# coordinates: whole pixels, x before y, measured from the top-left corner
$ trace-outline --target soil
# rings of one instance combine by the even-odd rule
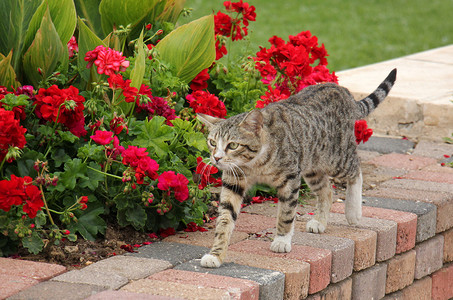
[[[138,247],[151,242],[155,242],[159,240],[151,238],[145,233],[138,232],[131,227],[123,228],[119,228],[116,226],[111,225],[107,227],[105,236],[94,241],[89,241],[79,238],[76,242],[64,241],[57,245],[50,246],[47,250],[36,255],[30,254],[23,248],[18,254],[21,259],[59,264],[71,269],[79,269],[98,261],[116,255],[120,255],[132,251],[136,251]],[[362,164],[363,182],[363,191],[376,187],[380,183],[389,179],[393,175],[381,172],[374,166]],[[336,186],[333,200],[344,199],[345,185],[334,181],[335,188]],[[315,205],[314,197],[304,198],[304,202],[309,205]],[[216,207],[212,206],[207,214],[213,217],[216,213]],[[213,223],[208,226],[213,228]]]

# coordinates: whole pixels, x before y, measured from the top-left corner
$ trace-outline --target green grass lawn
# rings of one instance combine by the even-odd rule
[[[334,71],[338,71],[402,56],[446,45],[453,43],[453,0],[250,0],[245,2],[255,6],[257,15],[256,22],[251,22],[249,28],[249,40],[238,45],[234,42],[232,52],[234,56],[243,51],[245,46],[251,53],[255,53],[259,50],[258,46],[269,46],[268,40],[271,36],[276,35],[287,40],[289,35],[295,35],[302,31],[309,30],[319,38],[319,44],[324,43],[329,54],[329,68]],[[186,0],[186,7],[192,7],[193,11],[191,17],[181,19],[183,23],[223,9],[223,0]]]

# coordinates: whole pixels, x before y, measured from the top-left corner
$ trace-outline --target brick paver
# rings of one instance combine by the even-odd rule
[[[408,170],[418,170],[422,168],[427,166],[436,164],[438,160],[431,158],[413,155],[408,155],[395,153],[391,153],[374,158],[366,163],[374,164],[378,166],[382,166],[390,168]]]
[[[329,250],[297,245],[293,245],[290,253],[274,253],[269,250],[270,242],[267,242],[255,240],[248,240],[229,246],[232,251],[244,252],[251,254],[257,254],[266,256],[293,259],[308,262],[310,265],[310,277],[309,292],[310,294],[315,293],[325,288],[330,282],[331,272],[332,254],[330,250]]]
[[[385,294],[386,288],[386,284],[387,264],[378,264],[368,269],[352,274],[352,299],[362,300],[369,299],[381,299]]]
[[[380,208],[363,206],[362,209],[362,215],[367,217],[390,220],[397,222],[397,230],[396,253],[401,253],[413,248],[415,246],[415,242],[417,225],[417,215],[411,213]],[[344,203],[335,203],[332,206],[331,212],[344,213],[345,207]]]
[[[444,238],[443,253],[443,262],[445,263],[452,262],[453,260],[453,229],[451,229],[449,230],[442,233],[442,234]]]
[[[415,274],[414,272],[415,279],[420,279],[438,270],[442,267],[443,263],[443,252],[444,238],[441,234],[437,236],[432,238],[419,244],[415,248],[416,253],[415,270]]]
[[[432,274],[432,299],[438,300],[451,299],[453,296],[453,264],[446,265],[440,270]]]
[[[387,266],[387,271],[386,288],[385,290],[386,294],[391,293],[404,288],[412,283],[414,279],[415,267],[416,253],[413,249],[409,251],[404,253],[396,256],[388,261]]]

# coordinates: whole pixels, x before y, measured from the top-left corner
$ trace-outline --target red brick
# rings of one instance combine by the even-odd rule
[[[442,173],[423,171],[425,170],[417,171],[419,170],[415,171],[412,171],[401,177],[403,178],[415,180],[419,180],[436,182],[453,184],[453,173],[445,173],[447,172]]]
[[[329,250],[297,245],[292,245],[292,251],[289,253],[275,253],[270,251],[270,242],[267,242],[255,240],[246,240],[230,246],[230,250],[273,257],[277,257],[291,259],[308,262],[310,265],[310,276],[309,293],[312,294],[324,289],[330,283],[332,254]]]
[[[447,231],[442,233],[443,237],[444,237],[443,256],[443,262],[445,263],[452,262],[453,260],[453,229],[451,229]]]
[[[272,270],[280,272],[285,275],[285,280],[284,299],[302,299],[307,297],[309,284],[310,270],[310,264],[303,261],[284,258],[272,257],[254,254],[250,255],[249,253],[239,252],[228,250],[225,262],[231,262],[242,265],[259,268]]]
[[[271,217],[247,213],[241,213],[238,217],[235,226],[235,230],[241,232],[252,233],[256,233],[268,229],[276,227],[276,219]]]
[[[359,272],[354,273],[352,276],[352,299],[357,300],[379,299],[383,298],[385,294],[386,284],[386,280],[387,264],[377,264],[372,267]]]
[[[389,220],[397,222],[397,235],[396,254],[401,253],[407,251],[415,246],[416,233],[417,225],[417,215],[412,213],[393,210],[373,207],[364,206],[362,209],[362,216],[366,217]],[[344,203],[333,203],[331,212],[344,213],[345,207]]]
[[[449,299],[453,297],[453,264],[449,264],[440,270],[436,272],[431,275],[432,279],[432,299],[437,300],[444,300]]]
[[[142,294],[156,295],[169,297],[173,297],[179,299],[198,299],[202,300],[223,299],[231,299],[230,294],[224,290],[206,287],[200,288],[197,286],[179,283],[176,289],[175,284],[172,282],[158,280],[144,279],[140,279],[132,282],[122,287],[120,290],[123,291]]]
[[[418,280],[416,280],[409,286],[405,288],[401,291],[402,299],[402,300],[425,299],[431,299],[432,297],[432,281],[431,277],[427,276],[422,279]]]
[[[389,182],[374,190],[369,190],[365,192],[365,196],[400,199],[414,201],[420,201],[436,205],[437,210],[436,233],[442,232],[453,227],[453,218],[450,217],[453,215],[453,193],[444,192],[439,190],[435,191],[433,187],[430,191],[425,190],[432,182],[413,180],[398,180],[398,182],[402,182],[401,186],[397,186],[393,182],[390,186]],[[437,183],[437,185],[445,185],[445,188],[451,188],[451,185],[443,183]]]
[[[386,294],[388,294],[404,288],[412,283],[414,279],[415,267],[415,263],[416,253],[414,250],[410,250],[410,251],[396,256],[388,261],[387,266]]]
[[[418,244],[415,248],[416,253],[415,274],[414,273],[415,279],[419,279],[434,272],[438,270],[442,267],[443,261],[443,249],[444,239],[442,235],[438,235],[428,240]]]
[[[21,277],[24,277],[36,280],[41,281],[47,280],[51,278],[66,272],[66,267],[59,265],[40,262],[36,262],[16,259],[2,258],[0,256],[0,274],[8,274]]]
[[[258,299],[259,295],[259,284],[256,282],[248,280],[203,273],[197,273],[188,271],[169,269],[149,276],[147,279],[163,281],[179,285],[179,284],[183,284],[207,288],[219,289],[227,291],[232,299]]]
[[[340,299],[344,300],[351,299],[352,289],[352,281],[351,277],[337,283],[329,285],[327,288],[318,293],[320,297],[320,300],[336,300]]]
[[[174,235],[168,237],[163,240],[165,242],[174,242],[178,243],[194,245],[199,246],[210,248],[213,244],[214,240],[215,230],[211,229],[206,232],[199,232],[201,231],[193,232],[179,232]],[[248,238],[249,234],[245,232],[241,232],[234,229],[230,240],[230,244],[236,243],[240,241]]]
[[[401,154],[395,153],[391,153],[377,157],[367,162],[367,163],[374,164],[378,166],[382,166],[396,169],[413,170],[417,170],[427,166],[436,164],[438,161],[432,158],[418,156]]]
[[[20,291],[39,283],[39,281],[25,277],[2,273],[0,273],[0,299],[4,299],[17,293]]]

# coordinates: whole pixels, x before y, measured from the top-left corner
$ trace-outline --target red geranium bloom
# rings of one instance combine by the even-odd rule
[[[72,58],[74,56],[74,52],[78,52],[78,44],[77,44],[75,36],[72,36],[70,40],[69,40],[67,44],[69,56],[69,58]]]
[[[203,162],[201,157],[197,157],[197,163],[196,174],[197,174],[201,175],[200,182],[201,183],[197,186],[200,190],[204,189],[207,185],[212,184],[217,187],[221,185],[222,183],[221,179],[212,177],[211,175],[214,174],[218,173],[218,169],[214,166],[211,166]]]
[[[175,235],[176,233],[175,229],[171,227],[164,229],[160,229],[158,232],[161,237],[161,238],[165,238],[172,235]]]
[[[119,74],[111,74],[109,78],[107,80],[111,89],[115,90],[121,87],[122,91],[122,95],[123,94],[125,98],[125,102],[129,103],[135,101],[138,91],[138,89],[130,86],[131,82],[130,78],[127,80],[123,80],[123,77]]]
[[[186,99],[188,100],[191,108],[193,108],[195,113],[202,113],[221,118],[225,118],[227,111],[226,112],[225,104],[221,101],[214,95],[206,91],[196,91],[191,94],[187,95]]]
[[[188,188],[187,186],[189,182],[185,176],[181,174],[177,174],[173,171],[166,171],[161,174],[158,178],[158,184],[157,186],[160,190],[167,191],[169,196],[171,189],[173,189],[176,200],[183,202],[188,198],[189,194]]]
[[[114,133],[116,135],[120,134],[123,129],[126,129],[126,133],[130,132],[129,131],[126,123],[124,119],[124,118],[116,116],[110,121],[110,128]]]
[[[190,88],[193,90],[202,90],[207,88],[208,86],[207,80],[209,80],[210,76],[208,72],[208,69],[204,69],[193,79],[190,85]]]
[[[216,53],[216,60],[218,60],[223,57],[223,56],[227,54],[227,50],[224,42],[219,39],[217,34],[216,36],[216,41],[215,45]]]
[[[85,210],[87,208],[87,204],[89,199],[88,200],[88,196],[82,196],[81,198],[80,196],[79,203],[81,204],[80,208],[81,210]]]
[[[21,177],[16,177],[13,173],[11,176],[11,180],[0,180],[0,209],[1,209],[7,212],[9,211],[12,205],[21,205],[25,197],[24,183],[24,179]]]
[[[146,148],[139,148],[135,146],[130,146],[121,153],[123,159],[123,164],[127,166],[128,165],[134,169],[136,173],[135,175],[138,183],[143,185],[143,179],[145,175],[149,177],[153,180],[157,180],[157,173],[159,166],[156,161],[148,157],[148,152],[146,152]]]
[[[60,123],[67,127],[72,133],[80,137],[87,133],[83,127],[85,118],[83,114],[85,98],[79,94],[78,89],[72,86],[66,89],[61,90],[55,85],[53,85],[47,89],[41,88],[36,96],[36,99],[34,103],[36,106],[35,112],[38,117],[47,121],[56,122]]]
[[[136,108],[136,112],[139,113],[142,111],[146,111],[151,120],[151,118],[156,115],[165,117],[167,125],[172,126],[174,125],[170,122],[178,117],[176,115],[174,109],[169,106],[167,101],[164,98],[160,97],[153,96],[150,88],[146,85],[142,84],[138,94],[146,96],[151,100],[145,103],[141,103],[139,97],[137,97]]]
[[[200,226],[198,226],[195,222],[191,222],[187,224],[187,228],[183,230],[186,232],[197,232],[195,231],[205,232],[208,230]]]
[[[215,34],[220,34],[224,36],[229,37],[231,34],[232,23],[232,19],[230,16],[219,11],[216,15],[214,15]]]
[[[105,131],[97,130],[94,135],[90,136],[90,138],[98,144],[102,145],[106,145],[113,141],[113,132],[109,131]]]
[[[26,141],[24,134],[27,130],[20,125],[19,120],[15,119],[14,111],[7,111],[1,107],[0,110],[0,162],[2,162],[8,152],[9,147],[17,147],[21,149],[25,147]],[[7,161],[11,162],[12,158]]]
[[[290,94],[289,90],[285,89],[284,90],[274,89],[273,88],[269,86],[268,89],[269,90],[265,92],[265,95],[261,96],[261,100],[257,101],[256,106],[258,108],[262,108],[273,102],[277,102],[281,100],[286,99],[290,96]]]
[[[31,185],[27,185],[25,188],[26,197],[25,202],[26,202],[24,206],[23,207],[23,211],[28,214],[29,218],[35,218],[37,213],[44,205],[41,192],[37,186]]]
[[[369,128],[368,127],[367,122],[364,120],[357,120],[355,123],[355,127],[354,127],[356,139],[357,146],[361,142],[363,141],[363,143],[367,142],[370,137],[372,136],[373,132],[373,130]]]
[[[125,56],[122,56],[122,52],[119,52],[110,48],[107,48],[101,45],[92,50],[86,53],[84,60],[88,61],[87,68],[90,68],[94,63],[97,67],[98,74],[104,74],[108,76],[120,72],[124,72],[129,65],[129,61],[125,60]]]

